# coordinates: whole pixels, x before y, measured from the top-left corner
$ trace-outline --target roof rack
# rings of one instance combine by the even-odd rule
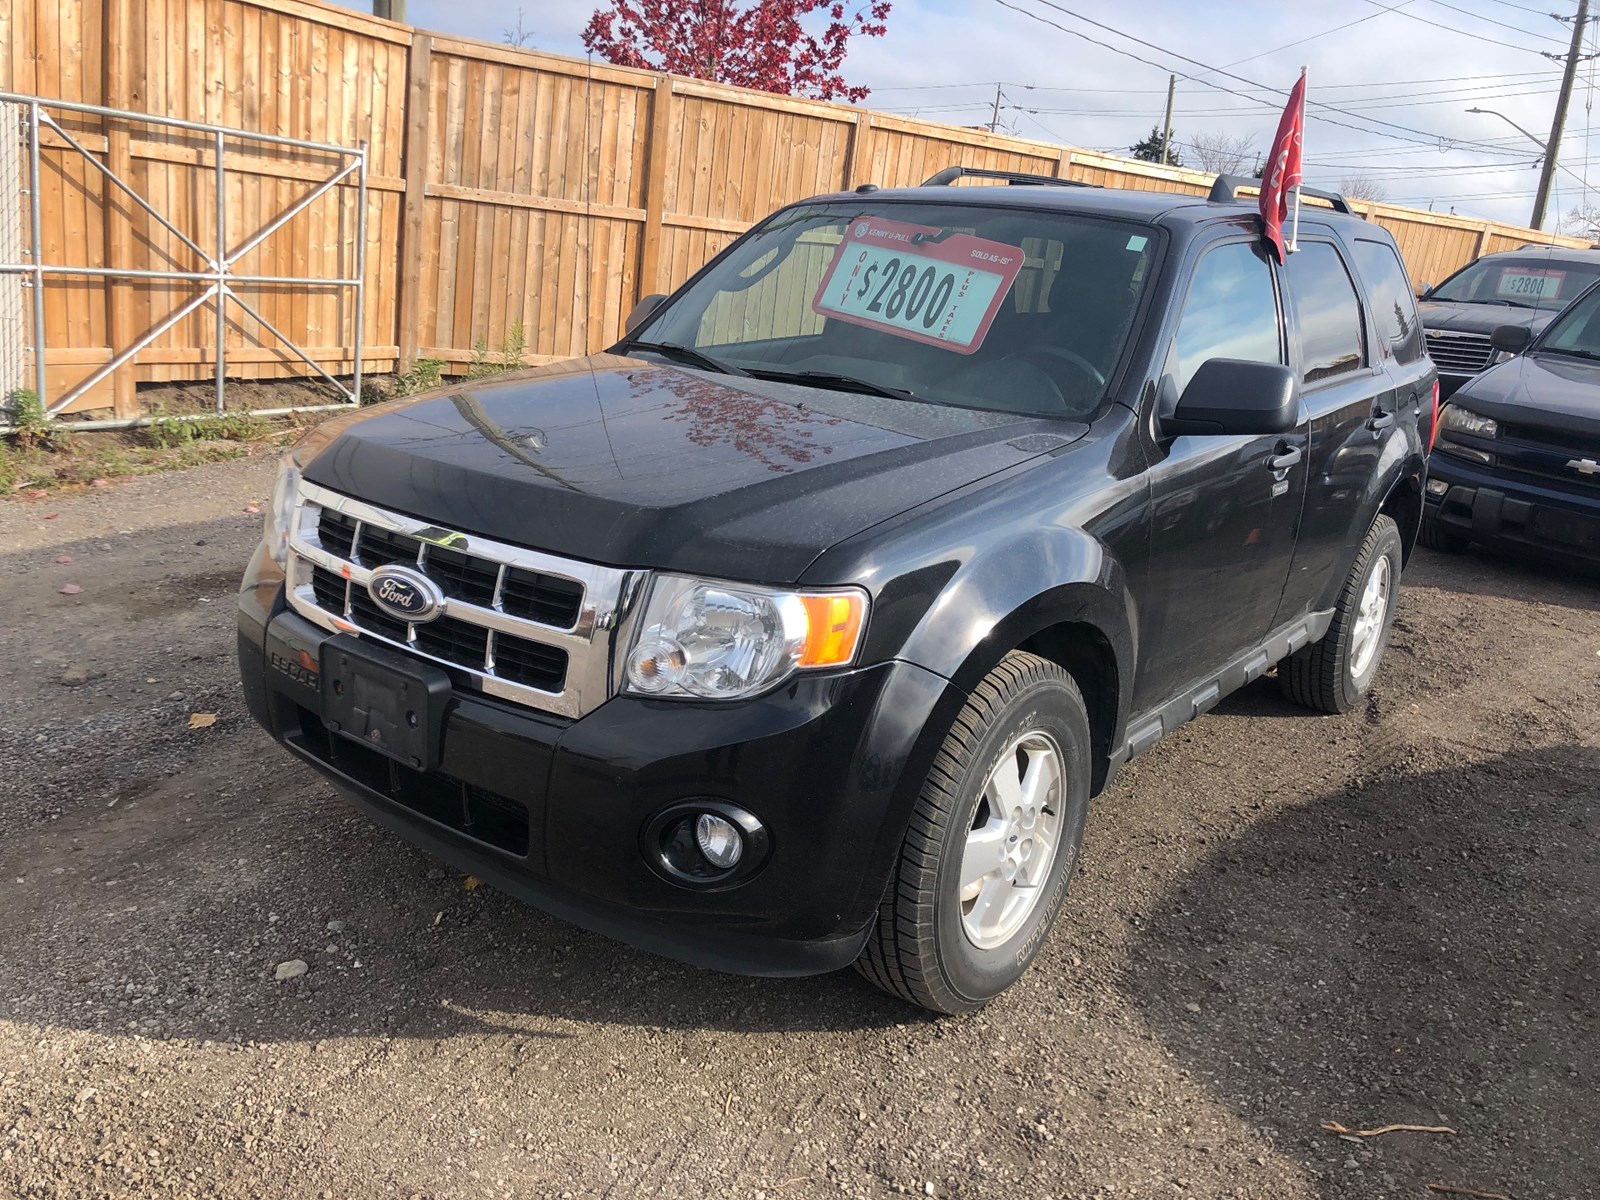
[[[1004,180],[1011,186],[1044,186],[1095,187],[1100,185],[1042,175],[971,168],[957,165],[945,168],[923,182],[923,187],[948,186],[963,177],[971,177]]]
[[[1236,201],[1236,191],[1242,187],[1261,187],[1262,181],[1257,178],[1222,174],[1217,176],[1207,200],[1217,203],[1232,203]],[[1317,188],[1301,186],[1302,195],[1328,201],[1335,211],[1349,215],[1355,215],[1348,202],[1342,194]]]

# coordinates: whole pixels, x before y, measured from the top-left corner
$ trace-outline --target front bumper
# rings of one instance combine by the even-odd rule
[[[1492,466],[1469,462],[1445,452],[1436,451],[1429,460],[1429,480],[1447,484],[1447,491],[1441,497],[1428,492],[1425,498],[1425,516],[1441,527],[1473,541],[1534,551],[1543,556],[1600,563],[1600,494],[1592,495],[1547,486],[1503,473]]]
[[[240,596],[239,651],[242,684],[251,712],[274,737],[333,782],[342,793],[404,838],[539,908],[638,947],[703,966],[746,974],[806,974],[838,969],[858,956],[883,894],[911,807],[937,745],[932,736],[952,701],[946,679],[898,660],[835,674],[799,677],[767,697],[726,705],[616,697],[577,721],[551,716],[460,688],[453,693],[437,772],[414,771],[327,729],[322,722],[318,648],[329,635],[282,606],[281,573],[259,552]],[[671,881],[650,867],[641,839],[645,825],[664,808],[700,796],[738,805],[763,821],[772,842],[763,867],[741,883],[716,891]]]

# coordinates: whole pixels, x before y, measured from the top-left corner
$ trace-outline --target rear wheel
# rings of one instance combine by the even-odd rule
[[[1020,977],[1038,951],[1062,906],[1082,836],[1091,774],[1089,723],[1085,706],[1074,680],[1057,665],[1031,654],[1012,652],[978,685],[946,737],[914,810],[876,925],[856,966],[866,978],[890,993],[939,1013],[962,1013],[978,1009]]]
[[[1380,515],[1371,527],[1336,602],[1333,619],[1324,637],[1281,663],[1278,674],[1283,693],[1293,701],[1328,713],[1343,713],[1359,703],[1371,686],[1389,639],[1398,596],[1403,546],[1395,522],[1386,515]]]

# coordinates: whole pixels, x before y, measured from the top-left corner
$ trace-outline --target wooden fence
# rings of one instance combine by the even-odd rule
[[[1032,172],[1118,187],[1205,194],[1211,178],[1194,172],[844,106],[801,100],[437,35],[307,0],[0,0],[0,89],[345,145],[369,144],[364,370],[383,372],[431,357],[462,368],[478,347],[518,349],[529,363],[584,353],[609,344],[639,294],[669,290],[761,216],[785,202],[870,181],[885,186],[912,184],[951,164]],[[45,261],[178,270],[204,269],[194,255],[56,138],[45,141]],[[77,280],[46,285],[51,393],[60,395],[194,293],[184,283]],[[89,116],[63,125],[201,244],[216,244],[209,138]],[[1579,246],[1587,242],[1485,221],[1358,201],[1357,208],[1394,233],[1414,279],[1435,281],[1478,255],[1532,242]],[[237,243],[332,171],[314,152],[228,143],[224,240]],[[249,269],[259,274],[338,275],[352,266],[355,188],[341,185],[289,222],[258,249]],[[214,366],[213,320],[204,309],[172,328],[74,407],[135,415],[137,382],[208,378]],[[261,285],[250,296],[263,315],[334,374],[351,370],[351,298],[339,290]],[[254,321],[238,313],[227,328],[228,375],[242,378],[305,374],[305,368]]]

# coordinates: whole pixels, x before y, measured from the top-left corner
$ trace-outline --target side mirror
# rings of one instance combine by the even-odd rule
[[[649,318],[654,311],[666,298],[665,294],[655,293],[643,296],[636,304],[630,312],[625,322],[624,331],[625,335],[630,335]]]
[[[1266,435],[1291,432],[1298,424],[1299,408],[1294,372],[1288,366],[1216,357],[1202,364],[1188,383],[1172,415],[1160,421],[1164,436],[1197,435]]]
[[[1525,326],[1508,324],[1496,327],[1491,333],[1490,342],[1495,349],[1518,355],[1532,342],[1532,331]]]

